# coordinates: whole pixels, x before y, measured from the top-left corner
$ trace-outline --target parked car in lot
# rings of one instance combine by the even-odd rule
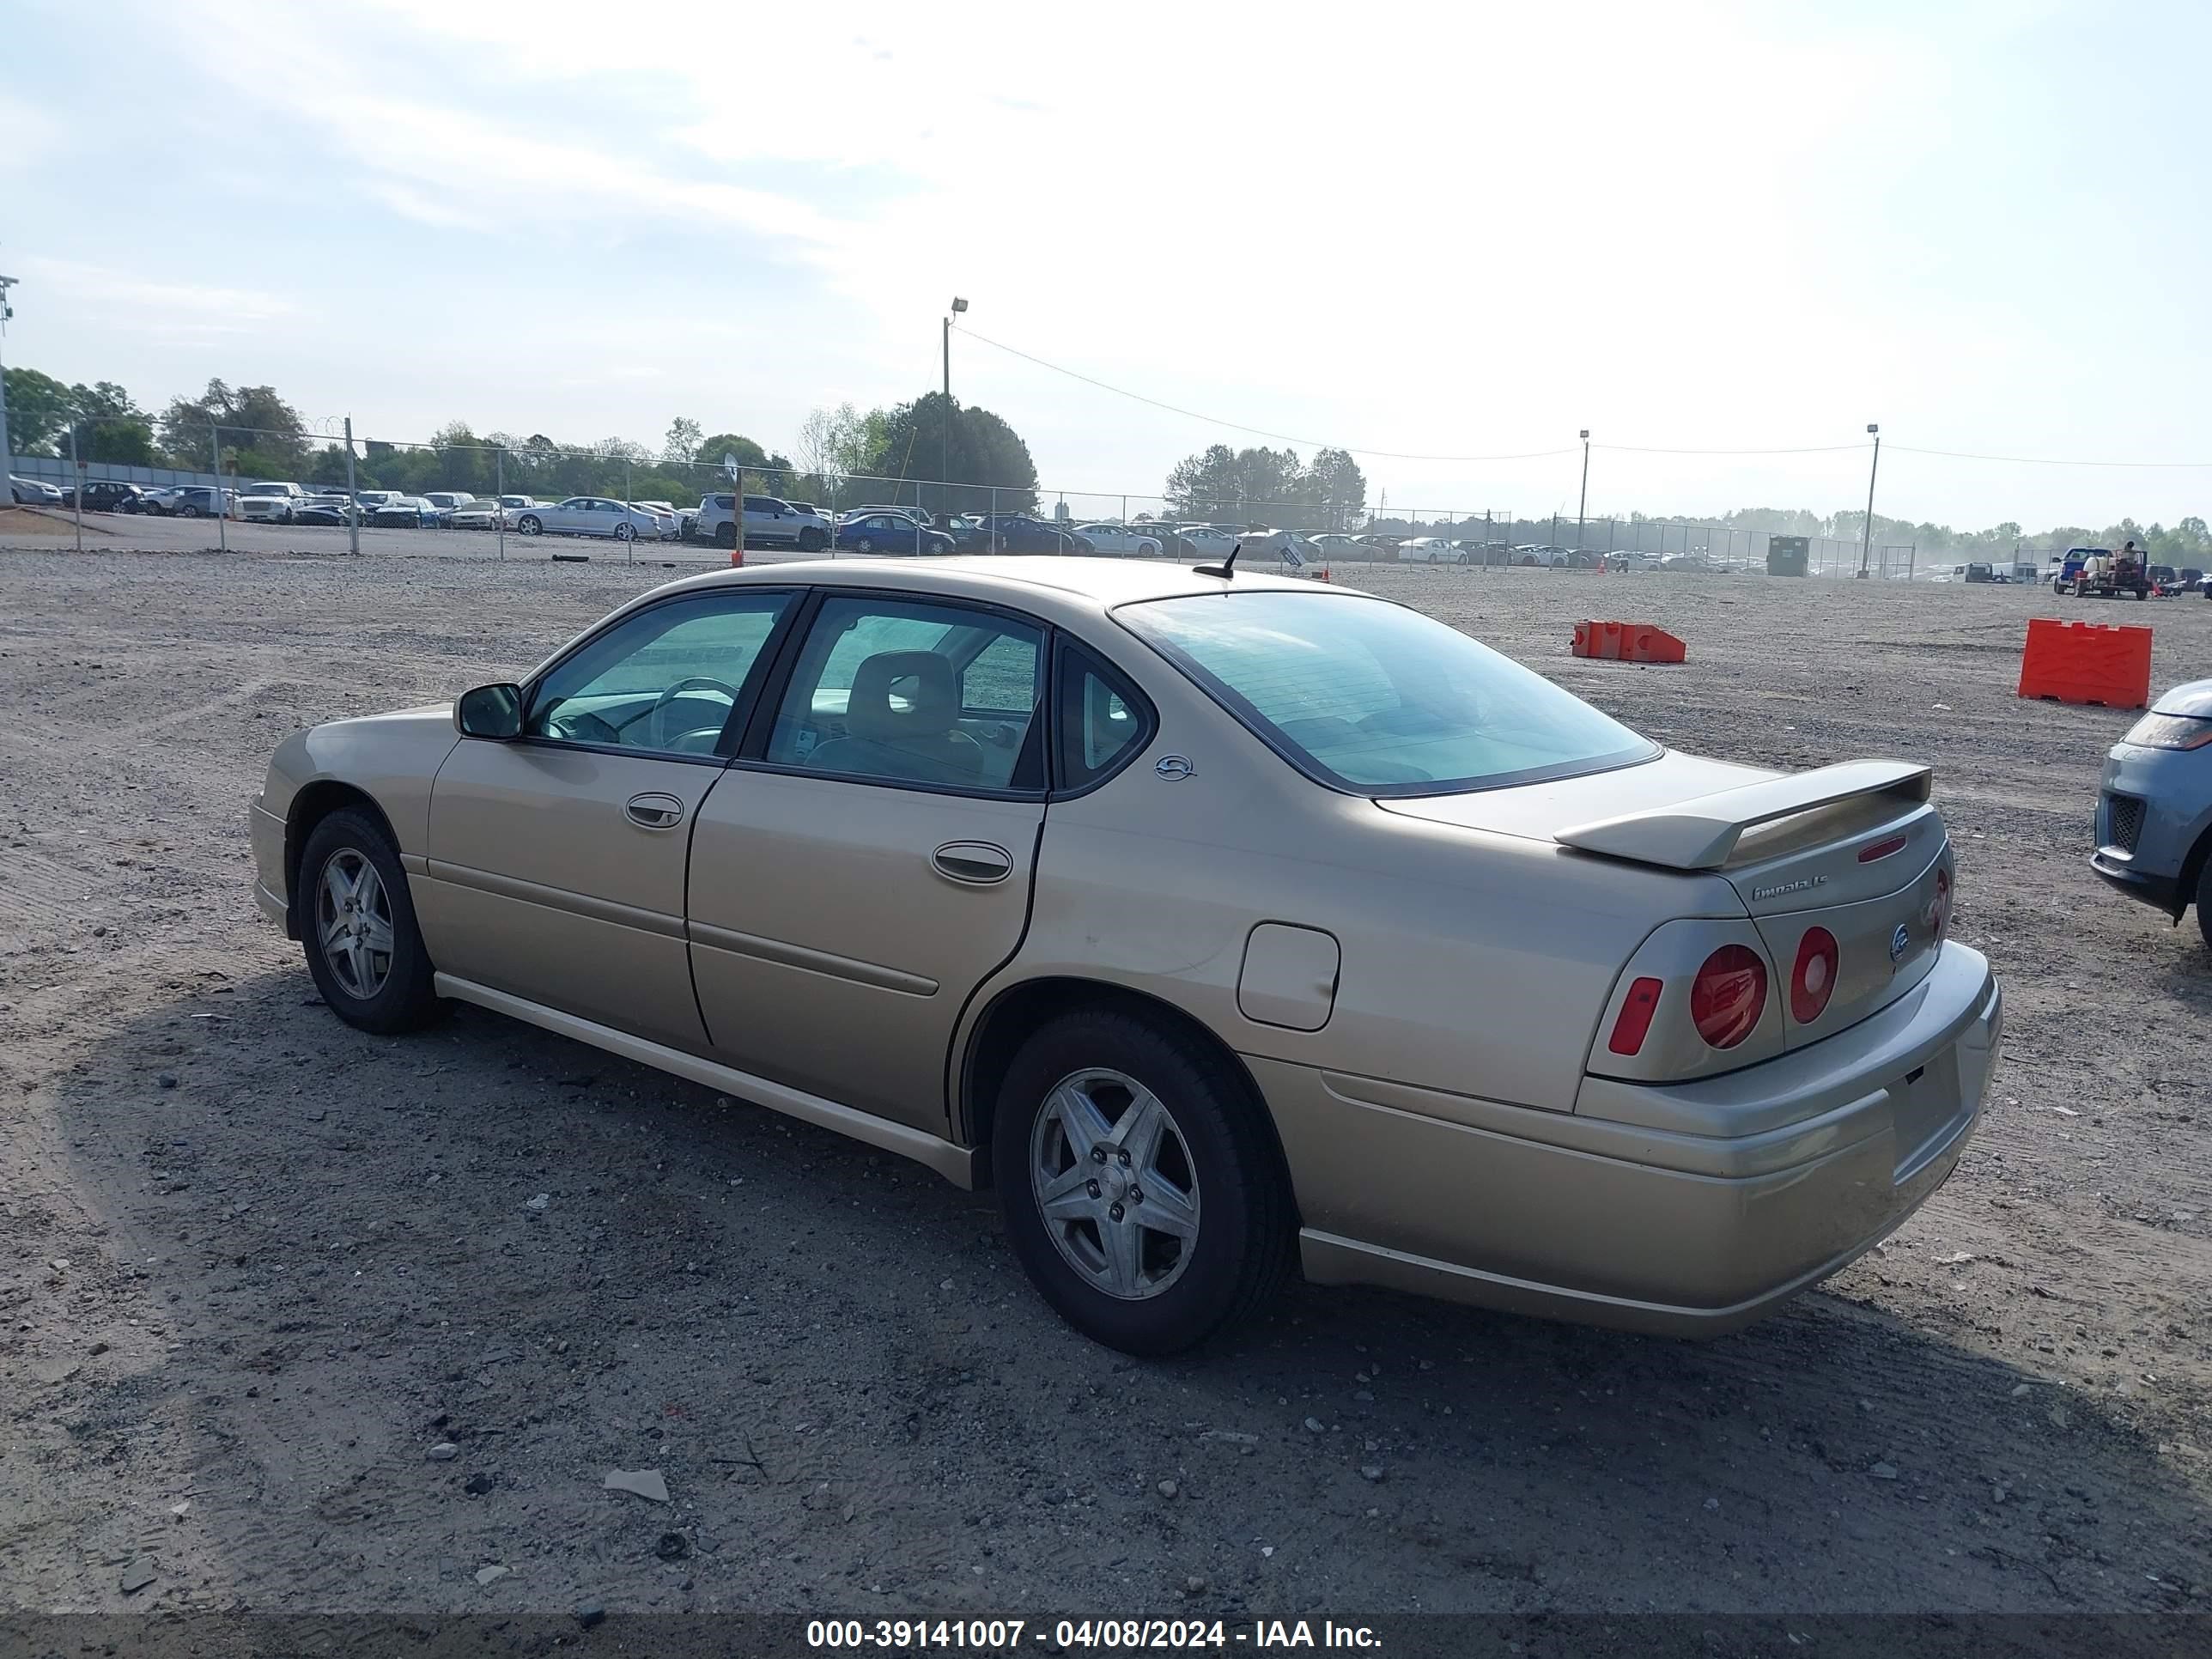
[[[673,537],[674,525],[649,512],[607,498],[574,496],[553,505],[532,507],[514,514],[514,527],[523,536],[550,534],[579,536],[609,537],[621,542]]]
[[[424,525],[428,509],[423,499],[401,495],[386,500],[368,511],[368,522],[377,527],[420,528]]]
[[[1332,532],[1317,532],[1308,538],[1316,555],[1324,560],[1370,561],[1375,556],[1375,550],[1348,534]]]
[[[309,501],[309,493],[295,483],[261,482],[246,485],[239,491],[239,514],[242,519],[283,523],[293,522],[299,508]]]
[[[1403,543],[1396,550],[1401,562],[1463,563],[1467,562],[1464,551],[1457,544],[1446,538],[1425,537],[1412,538]]]
[[[1096,550],[1089,538],[1070,528],[1063,528],[1022,514],[985,514],[956,533],[955,540],[963,552],[1009,555],[1090,555]]]
[[[63,498],[60,489],[42,481],[10,475],[9,479],[12,501],[17,505],[33,506],[59,506]]]
[[[498,530],[507,520],[507,511],[496,501],[477,498],[452,510],[445,515],[445,522],[448,527],[466,530]]]
[[[83,511],[137,513],[143,493],[138,485],[119,481],[100,480],[88,483],[82,488]],[[74,487],[61,491],[64,505],[75,507],[79,490]]]
[[[793,547],[806,552],[821,552],[831,545],[832,528],[817,514],[800,512],[781,499],[750,494],[744,498],[744,538],[747,547]],[[692,526],[694,537],[727,549],[736,547],[735,496],[731,491],[703,495]]]
[[[833,546],[862,554],[940,556],[957,551],[955,538],[941,531],[925,527],[909,515],[890,513],[851,515],[835,528]]]
[[[207,518],[219,515],[236,520],[240,515],[239,497],[235,489],[201,486],[184,486],[176,490],[168,510],[172,515],[187,518]]]
[[[1923,766],[1867,760],[1787,775],[1668,751],[1448,625],[1347,589],[1253,572],[1223,579],[1160,562],[979,559],[725,569],[639,595],[516,684],[478,685],[450,705],[318,726],[281,744],[249,816],[258,903],[295,939],[332,1014],[375,1034],[420,1027],[453,1000],[477,1005],[911,1158],[966,1186],[995,1183],[1010,1249],[1048,1302],[1091,1338],[1143,1355],[1184,1350],[1261,1306],[1295,1249],[1312,1280],[1373,1283],[1559,1317],[1676,1333],[1723,1332],[1767,1313],[1886,1237],[1948,1176],[1978,1117],[2002,1025],[2001,991],[1984,957],[1948,936],[1956,870]]]
[[[927,527],[951,529],[951,526],[939,526],[935,515],[918,507],[893,504],[865,504],[845,512],[842,520],[885,513],[906,515]]]
[[[2212,678],[2184,684],[2165,693],[2107,753],[2098,799],[2092,869],[2113,887],[2179,920],[2193,902],[2206,945],[2212,950]]]
[[[477,499],[467,492],[434,491],[426,493],[420,497],[422,520],[424,526],[433,527],[450,527],[452,514]]]
[[[294,523],[303,526],[344,526],[361,520],[361,509],[345,498],[319,497],[312,499],[295,511]]]
[[[1224,557],[1253,532],[1243,527],[1212,525],[1186,525],[1179,527],[1180,537],[1201,557],[1216,562]]]
[[[1104,556],[1159,557],[1164,550],[1158,537],[1123,526],[1101,522],[1077,526],[1077,532],[1090,541],[1095,552]]]

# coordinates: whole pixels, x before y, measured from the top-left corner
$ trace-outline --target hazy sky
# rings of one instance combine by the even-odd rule
[[[0,98],[0,270],[21,278],[5,358],[71,380],[115,379],[151,405],[215,377],[275,385],[312,419],[352,413],[360,434],[422,438],[447,419],[578,441],[618,434],[655,446],[676,414],[787,447],[811,406],[899,401],[938,383],[939,316],[957,292],[976,335],[1220,420],[1367,451],[1463,459],[1575,448],[1578,427],[1612,444],[1699,451],[1863,445],[1869,420],[1883,424],[1881,511],[1965,526],[2212,516],[2212,467],[2026,466],[1908,453],[1905,447],[2085,460],[2212,462],[2205,73],[2212,6],[1952,0],[1809,4],[1224,4],[729,6],[677,0],[7,0],[11,74]],[[1113,396],[955,333],[954,393],[1000,411],[1029,440],[1047,487],[1143,494],[1194,448],[1262,440]],[[1863,504],[1866,453],[1595,455],[1591,512]],[[1573,512],[1579,452],[1516,460],[1359,459],[1393,505]]]

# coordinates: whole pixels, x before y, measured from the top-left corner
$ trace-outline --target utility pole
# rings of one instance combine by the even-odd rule
[[[503,474],[504,447],[495,449],[495,500],[498,505],[498,511],[495,516],[498,537],[498,557],[504,561],[505,521],[506,510]]]
[[[1583,447],[1583,465],[1580,497],[1578,502],[1577,550],[1583,550],[1584,544],[1584,527],[1586,521],[1587,489],[1589,452],[1589,430],[1582,428],[1579,434]]]
[[[219,550],[227,552],[227,502],[224,493],[222,465],[218,427],[211,422],[210,434],[215,483],[210,495],[211,506],[218,524]]]
[[[75,481],[72,494],[74,513],[76,551],[82,552],[82,498],[85,484],[85,471],[82,462],[79,459],[77,422],[72,418],[70,428],[70,472]]]
[[[349,415],[344,421],[346,475],[347,514],[349,533],[349,552],[357,557],[361,552],[359,532],[359,507],[356,495],[352,422]]]
[[[1868,579],[1876,476],[1878,472],[1880,439],[1878,423],[1869,423],[1865,429],[1873,438],[1873,454],[1870,467],[1868,503],[1863,532],[1862,563],[1858,574],[1858,579]]]
[[[940,433],[940,509],[948,518],[951,513],[949,450],[953,410],[950,386],[950,333],[954,316],[967,312],[968,301],[956,295],[951,301],[949,312],[942,319],[942,358],[944,406]]]
[[[4,366],[0,366],[0,476],[12,475],[12,454],[9,445],[7,422],[4,381]],[[0,337],[4,337],[5,324],[12,315],[12,307],[8,300],[9,291],[18,279],[0,275]]]

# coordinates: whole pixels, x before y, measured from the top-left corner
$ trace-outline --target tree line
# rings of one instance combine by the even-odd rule
[[[419,444],[356,436],[351,472],[353,486],[418,494],[436,489],[488,495],[496,489],[542,495],[591,495],[680,501],[727,486],[725,457],[737,458],[746,489],[809,501],[830,509],[888,501],[945,513],[1036,511],[1036,473],[1028,445],[1000,415],[931,392],[907,403],[861,411],[850,403],[812,411],[799,428],[795,458],[736,431],[709,433],[689,416],[673,418],[659,448],[618,437],[576,445],[539,433],[477,432],[465,420],[450,421]],[[344,442],[311,431],[295,408],[270,386],[236,386],[212,379],[199,397],[176,396],[157,412],[140,408],[125,388],[112,381],[69,385],[33,368],[7,368],[4,384],[10,447],[18,453],[67,457],[72,424],[82,460],[235,475],[243,479],[289,479],[319,487],[343,487],[349,477]]]

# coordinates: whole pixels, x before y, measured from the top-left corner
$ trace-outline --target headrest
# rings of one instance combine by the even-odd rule
[[[938,736],[952,730],[960,715],[957,679],[950,659],[927,650],[880,653],[862,660],[855,672],[845,719],[848,736],[878,740]],[[892,705],[894,693],[904,707]]]

